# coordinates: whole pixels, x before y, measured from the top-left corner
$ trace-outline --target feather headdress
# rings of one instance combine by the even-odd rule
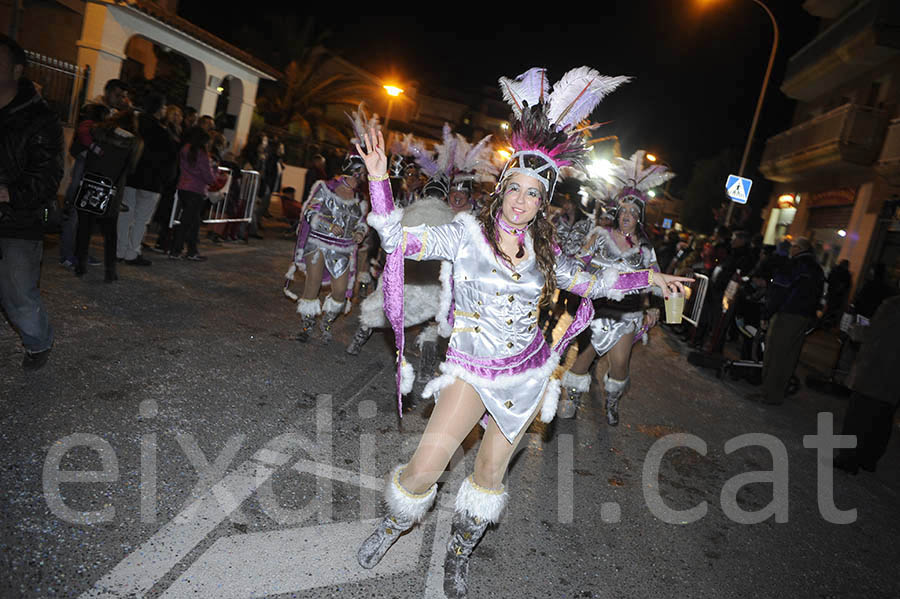
[[[475,144],[471,144],[461,135],[453,133],[449,124],[445,124],[442,133],[442,143],[436,144],[433,155],[422,148],[417,150],[416,161],[430,180],[426,187],[437,186],[447,194],[451,188],[458,188],[470,191],[473,181],[494,181],[499,170],[491,163],[492,149],[490,143],[491,136],[487,136]]]
[[[392,143],[391,148],[390,173],[392,177],[401,177],[411,168],[415,169],[418,168],[417,157],[425,153],[425,149],[424,142],[415,138],[411,133],[407,133]]]
[[[365,167],[362,157],[358,154],[355,147],[357,144],[366,151],[370,151],[365,142],[366,134],[370,129],[381,130],[381,126],[377,114],[373,113],[370,119],[364,108],[364,104],[360,103],[356,111],[349,113],[345,113],[350,120],[353,131],[353,136],[350,141],[350,146],[349,151],[342,165],[342,170],[346,173]]]
[[[631,78],[623,76],[615,77],[603,76],[593,69],[582,67],[570,70],[552,87],[547,79],[546,69],[537,67],[531,69],[514,79],[500,78],[499,83],[504,98],[511,106],[516,118],[511,128],[510,139],[514,152],[507,163],[501,177],[514,172],[521,172],[538,179],[551,197],[563,166],[570,166],[584,170],[583,160],[587,150],[584,141],[584,129],[578,129],[577,124],[586,119],[604,97]]]
[[[610,194],[611,205],[608,209],[615,211],[621,204],[630,202],[637,204],[640,210],[640,217],[642,222],[649,191],[673,178],[676,174],[663,165],[654,164],[644,169],[645,150],[638,150],[629,158],[620,157],[615,159],[611,170],[610,178],[614,187],[614,193]]]

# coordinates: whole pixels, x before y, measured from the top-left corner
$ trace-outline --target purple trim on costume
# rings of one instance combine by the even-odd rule
[[[590,280],[574,285],[570,292],[576,295],[584,297],[587,293],[589,289],[591,284],[591,280]]]
[[[632,343],[632,345],[636,344],[642,337],[645,333],[649,331],[649,327],[643,324],[640,329],[635,333]]]
[[[332,245],[343,247],[350,247],[356,245],[356,243],[351,237],[351,239],[335,237],[317,231],[309,230],[308,236],[322,241]]]
[[[499,376],[506,376],[515,375],[544,365],[550,356],[550,349],[544,340],[543,335],[538,332],[534,339],[525,350],[514,356],[496,359],[484,358],[477,358],[461,352],[450,347],[447,351],[446,358],[447,362],[459,365],[475,375],[491,380],[495,379]]]
[[[324,184],[330,191],[335,192],[341,183],[340,177],[334,177],[334,178],[327,180]]]
[[[422,243],[420,238],[414,235],[407,233],[406,236],[406,249],[403,256],[410,256],[418,254],[422,251]]]
[[[624,291],[639,289],[645,288],[649,286],[649,271],[638,271],[636,272],[631,272],[621,273],[612,289]]]
[[[572,340],[589,326],[594,317],[594,313],[593,302],[586,297],[582,297],[574,319],[565,332],[561,339],[555,344],[553,349],[557,354],[562,355]]]
[[[389,180],[375,181],[370,180],[369,185],[370,197],[372,212],[379,215],[385,215],[391,213],[394,209],[394,205]]]
[[[650,266],[650,267],[653,272],[659,273],[661,272],[657,264],[655,263]]]
[[[585,268],[586,267],[590,266],[592,260],[592,256],[589,254],[584,256],[580,257],[580,259],[584,264]]]
[[[402,406],[401,379],[402,365],[405,343],[404,316],[404,257],[401,252],[394,251],[388,254],[381,277],[384,300],[384,312],[395,334],[395,344],[398,350],[396,379],[399,416],[402,420]],[[388,215],[395,209],[389,180],[369,181],[370,200],[372,212],[377,215]]]

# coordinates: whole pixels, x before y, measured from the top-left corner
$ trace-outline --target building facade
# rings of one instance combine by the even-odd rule
[[[806,0],[802,8],[822,21],[819,35],[790,58],[781,91],[798,102],[792,127],[768,139],[759,170],[776,185],[763,214],[765,240],[769,244],[786,235],[811,237],[820,261],[826,269],[847,258],[857,287],[871,267],[882,262],[895,283],[900,272],[900,222],[897,218],[896,202],[900,195],[900,3],[895,0]]]

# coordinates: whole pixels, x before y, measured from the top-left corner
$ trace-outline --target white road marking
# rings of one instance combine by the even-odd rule
[[[382,562],[371,570],[362,569],[357,562],[355,548],[373,531],[379,519],[325,524],[302,528],[236,535],[219,539],[162,595],[160,599],[176,599],[188,597],[214,597],[218,599],[242,599],[296,592],[398,574],[416,569],[424,541],[424,529],[420,525],[399,539]]]

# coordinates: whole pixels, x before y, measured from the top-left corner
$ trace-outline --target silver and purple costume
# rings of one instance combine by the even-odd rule
[[[296,266],[302,270],[305,268],[305,258],[318,252],[324,260],[325,268],[332,279],[338,278],[355,266],[357,245],[353,238],[356,232],[365,234],[368,230],[365,220],[368,209],[367,202],[356,197],[348,200],[337,195],[329,186],[329,182],[319,180],[312,188],[303,213],[294,260]],[[332,233],[332,227],[336,225],[342,229],[342,234],[338,236]]]
[[[595,319],[591,324],[591,343],[598,355],[603,356],[626,334],[634,335],[641,330],[644,318],[642,291],[633,290],[622,293],[608,293],[608,299],[595,302]],[[654,249],[646,242],[640,243],[624,251],[619,248],[611,236],[611,229],[604,227],[596,227],[590,234],[591,242],[584,260],[591,259],[587,269],[591,272],[610,271],[627,272],[644,269],[650,269],[659,273]]]
[[[407,227],[401,225],[402,210],[390,211],[390,188],[383,182],[370,181],[373,206],[388,208],[376,209],[367,220],[381,235],[383,248],[389,253],[386,276],[393,272],[392,259],[433,260],[438,259],[452,262],[452,329],[446,358],[440,367],[442,374],[426,386],[424,396],[429,397],[458,378],[471,384],[506,438],[512,441],[529,421],[544,397],[541,419],[548,423],[555,414],[560,381],[550,379],[564,347],[591,319],[591,310],[579,311],[571,329],[553,349],[548,346],[538,326],[539,303],[545,277],[536,263],[530,234],[525,236],[526,258],[514,267],[497,257],[484,236],[482,227],[472,215],[462,213],[447,225]],[[647,287],[652,279],[649,271],[621,273],[611,270],[591,274],[583,271],[583,264],[557,251],[555,273],[558,286],[580,296],[594,298]],[[396,307],[385,293],[385,311],[397,330],[391,313],[402,315],[402,305]]]
[[[571,222],[566,214],[560,215],[554,222],[557,236],[557,240],[563,252],[569,256],[578,256],[581,252],[591,228],[592,224],[590,219],[584,218]]]

